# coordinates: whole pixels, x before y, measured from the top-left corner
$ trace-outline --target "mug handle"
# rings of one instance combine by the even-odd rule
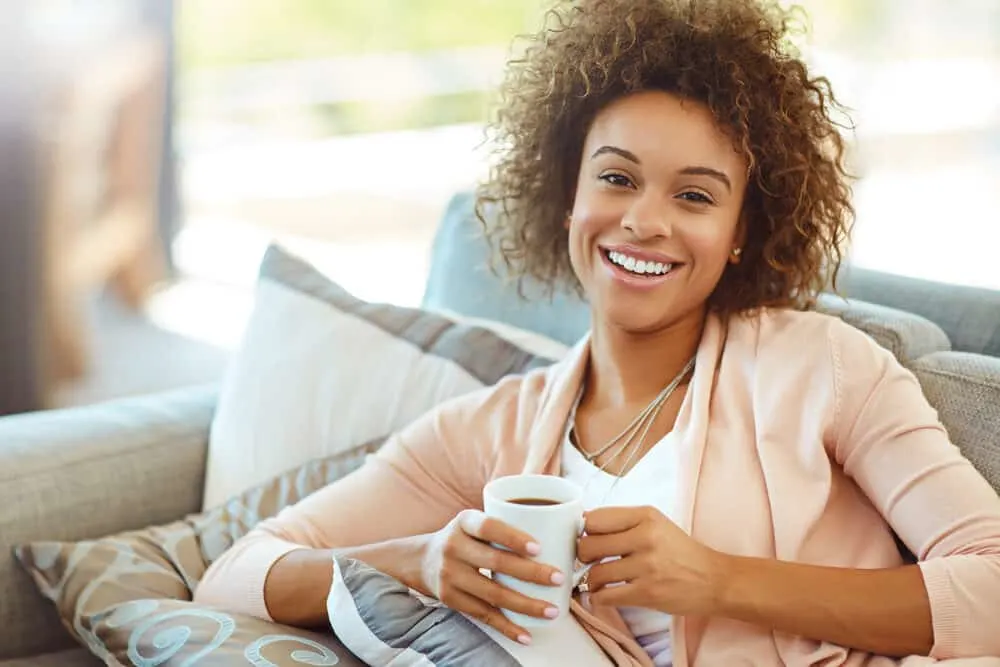
[[[575,564],[572,582],[571,590],[583,593],[588,592],[586,581],[587,576],[593,564],[586,565],[575,559]],[[577,535],[579,537],[583,535],[585,531],[585,520],[582,513],[578,523]]]

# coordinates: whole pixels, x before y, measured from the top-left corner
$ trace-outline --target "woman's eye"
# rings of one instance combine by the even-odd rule
[[[616,187],[632,187],[632,181],[625,175],[617,173],[608,173],[600,176],[600,179]]]
[[[689,202],[705,204],[710,204],[714,203],[710,197],[698,191],[687,191],[680,194],[679,197]]]

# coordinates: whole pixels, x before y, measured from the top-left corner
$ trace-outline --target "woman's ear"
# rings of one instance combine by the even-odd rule
[[[730,253],[729,258],[730,263],[737,264],[741,261],[744,247],[745,247],[748,234],[748,225],[746,213],[741,213],[734,236],[733,246]]]

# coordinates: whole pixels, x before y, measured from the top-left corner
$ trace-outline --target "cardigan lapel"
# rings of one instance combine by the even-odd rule
[[[706,320],[702,338],[697,351],[694,375],[688,390],[689,394],[676,420],[674,430],[682,436],[678,439],[680,470],[677,498],[678,525],[695,538],[695,517],[698,486],[707,442],[711,403],[717,378],[719,364],[725,343],[726,328],[718,315],[710,314]],[[674,663],[676,667],[688,667],[690,658],[687,646],[685,617],[673,617],[672,637],[674,644]]]
[[[588,363],[590,351],[590,338],[589,333],[574,345],[563,359],[548,369],[544,391],[540,399],[536,416],[529,434],[528,454],[524,466],[524,474],[538,473],[559,474],[559,449],[567,420]]]
[[[680,434],[680,463],[681,473],[677,502],[679,526],[690,534],[694,531],[698,484],[708,435],[711,403],[718,374],[718,370],[725,341],[725,328],[718,316],[710,315],[706,321],[702,338],[697,351],[694,375],[689,388],[689,400],[685,401],[675,423],[674,430]]]

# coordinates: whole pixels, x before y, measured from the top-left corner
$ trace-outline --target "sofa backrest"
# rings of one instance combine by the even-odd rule
[[[939,352],[922,357],[914,362],[913,369],[929,401],[937,409],[939,418],[946,428],[952,441],[1000,494],[1000,358],[961,352]]]
[[[435,235],[428,278],[422,306],[433,310],[454,312],[464,316],[496,320],[524,329],[537,332],[568,345],[575,343],[589,327],[589,312],[585,303],[574,293],[561,292],[547,299],[541,287],[530,283],[525,285],[526,299],[519,299],[516,284],[491,272],[489,259],[491,250],[473,211],[473,195],[462,191],[451,200]]]
[[[849,298],[880,304],[920,315],[941,327],[947,335],[954,350],[1000,357],[1000,291],[946,284],[883,273],[856,267],[849,267],[844,270],[838,286],[840,292]]]

